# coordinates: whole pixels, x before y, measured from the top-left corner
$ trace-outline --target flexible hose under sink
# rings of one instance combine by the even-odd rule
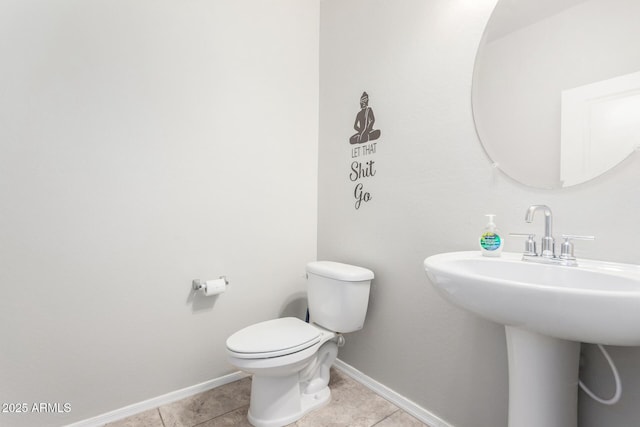
[[[616,367],[607,351],[606,351],[602,345],[598,344],[597,345],[599,349],[607,361],[610,367],[614,377],[616,388],[614,395],[609,399],[604,399],[597,396],[579,379],[579,385],[582,390],[589,396],[593,399],[602,404],[609,405],[613,405],[619,401],[621,397],[622,393],[622,387],[620,377]]]

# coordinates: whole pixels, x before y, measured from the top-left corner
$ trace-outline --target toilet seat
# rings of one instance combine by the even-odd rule
[[[295,317],[288,317],[265,321],[244,328],[229,337],[226,343],[228,352],[231,356],[242,359],[261,359],[279,357],[299,352],[315,345],[321,340],[321,330]]]

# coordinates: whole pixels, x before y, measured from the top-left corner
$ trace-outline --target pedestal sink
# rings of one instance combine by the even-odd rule
[[[520,254],[504,253],[498,258],[484,257],[477,251],[438,254],[425,259],[424,266],[429,278],[437,290],[446,300],[479,316],[505,325],[509,368],[509,427],[577,427],[577,397],[580,342],[627,346],[640,346],[640,266],[628,264],[579,259],[579,266],[552,265],[523,261]]]

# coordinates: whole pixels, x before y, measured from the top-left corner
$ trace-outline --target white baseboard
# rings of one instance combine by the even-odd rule
[[[198,394],[237,380],[247,377],[246,373],[236,372],[221,377],[175,391],[137,403],[94,417],[71,424],[65,427],[98,427],[108,423],[120,420],[130,416]],[[334,367],[389,401],[427,425],[434,427],[455,427],[427,410],[349,365],[338,358],[334,363]]]
[[[387,387],[337,358],[333,366],[363,385],[391,402],[406,412],[410,414],[422,422],[433,427],[455,427],[424,408]]]
[[[248,375],[242,372],[236,372],[224,376],[178,390],[134,404],[88,419],[71,424],[65,427],[95,427],[102,426],[107,423],[114,422],[133,415],[198,394],[234,381],[247,377]]]

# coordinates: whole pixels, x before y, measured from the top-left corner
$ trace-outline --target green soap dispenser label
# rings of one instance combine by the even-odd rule
[[[481,235],[480,242],[481,247],[486,250],[491,251],[497,250],[501,245],[501,240],[500,236],[492,232],[486,232]]]

